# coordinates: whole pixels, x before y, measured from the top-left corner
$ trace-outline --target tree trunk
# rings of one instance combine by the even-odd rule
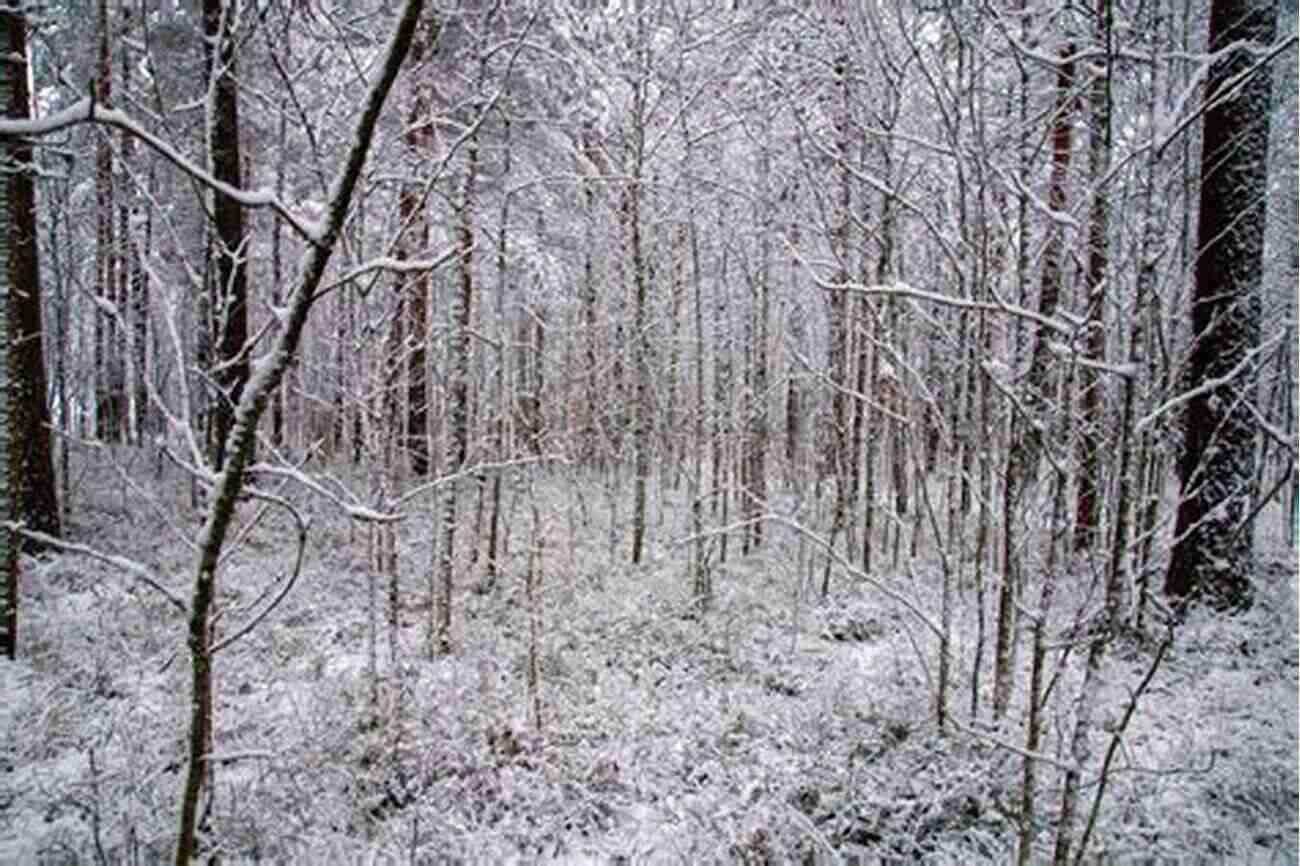
[[[806,482],[805,470],[806,434],[804,395],[799,377],[790,372],[787,377],[785,432],[785,454],[788,471],[788,484],[793,489],[797,489]],[[788,245],[791,251],[788,267],[789,290],[794,295],[799,284],[800,260],[800,222],[798,216],[798,194],[797,187],[790,192],[788,200],[791,214],[787,229]],[[805,356],[808,341],[804,310],[797,296],[789,303],[787,315],[789,339],[794,352],[800,357]]]
[[[33,289],[22,282],[27,275],[19,250],[24,236],[17,224],[23,214],[14,197],[10,178],[18,176],[14,165],[18,143],[8,143],[3,152],[5,177],[0,179],[0,262],[0,346],[5,362],[0,368],[0,517],[8,521],[20,515],[22,503],[17,490],[16,460],[12,456],[16,450],[14,420],[17,396],[14,380],[11,317],[5,313],[14,307],[10,300],[16,295]],[[0,577],[3,581],[3,596],[0,600],[0,654],[12,660],[16,657],[19,602],[17,534],[0,529]],[[0,68],[0,105],[7,117],[13,116],[15,106],[20,110],[18,117],[26,117],[26,62],[3,64]],[[25,16],[20,12],[0,12],[0,44],[6,52],[25,59]]]
[[[688,187],[685,193],[687,217],[685,227],[689,243],[694,341],[694,405],[691,442],[692,450],[689,495],[691,506],[691,529],[694,539],[692,546],[692,597],[698,611],[703,614],[712,606],[714,593],[710,565],[707,559],[707,541],[704,536],[704,466],[707,443],[705,431],[706,393],[705,386],[705,345],[700,250],[693,190]],[[684,163],[690,163],[691,147],[685,112],[680,119],[684,151]]]
[[[1089,88],[1089,176],[1094,186],[1088,232],[1088,246],[1086,316],[1086,346],[1089,359],[1104,360],[1106,347],[1105,318],[1109,256],[1110,189],[1105,181],[1110,165],[1111,131],[1110,114],[1111,92],[1111,28],[1112,4],[1107,0],[1098,0],[1099,41],[1106,53],[1105,67],[1095,74]],[[1094,370],[1084,365],[1080,370],[1082,404],[1078,454],[1080,467],[1077,482],[1076,515],[1073,543],[1075,550],[1092,549],[1099,540],[1101,505],[1102,430],[1106,428],[1100,378]]]
[[[428,400],[427,364],[429,272],[421,272],[403,277],[400,287],[406,332],[401,348],[405,362],[406,391],[405,448],[410,460],[411,471],[417,479],[428,477],[430,470],[430,459],[427,410]],[[404,144],[409,165],[414,170],[420,161],[432,158],[434,143],[429,82],[422,78],[413,84],[413,93]],[[398,250],[398,258],[405,258],[409,252],[422,250],[428,244],[429,230],[422,184],[406,183],[399,197],[399,213],[403,234]],[[421,27],[413,44],[409,60],[416,67],[425,59],[438,35],[436,25],[426,24]],[[416,75],[427,76],[425,72],[417,69]]]
[[[115,239],[113,175],[111,133],[107,130],[96,131],[96,280],[95,291],[100,299],[111,302],[115,300],[117,281],[117,249]],[[117,349],[117,324],[114,317],[97,306],[93,312],[95,336],[95,437],[101,441],[117,440],[120,419],[113,401],[112,373]],[[103,105],[112,105],[112,71],[107,0],[99,0],[97,16],[98,36],[97,79],[94,86],[96,100]]]
[[[832,289],[827,296],[829,337],[827,352],[828,377],[831,387],[830,456],[836,484],[835,505],[827,546],[833,548],[839,533],[847,525],[855,496],[850,471],[850,423],[848,399],[851,337],[848,318],[848,298],[847,291]],[[836,206],[832,211],[835,222],[831,231],[831,249],[837,264],[835,283],[846,285],[850,278],[849,264],[851,247],[850,230],[852,222],[852,177],[850,167],[850,149],[853,143],[849,59],[846,53],[835,59],[834,74],[841,102],[834,121],[839,174]],[[823,575],[821,594],[824,599],[829,593],[831,562],[829,557]]]
[[[1035,481],[1043,447],[1043,410],[1049,395],[1051,354],[1044,326],[1037,325],[1030,349],[1029,368],[1020,407],[1013,416],[1003,494],[1004,533],[1003,578],[999,592],[993,706],[994,717],[999,720],[1005,712],[1010,696],[1012,643],[1016,617],[1015,602],[1020,590],[1022,540],[1019,536],[1026,493]],[[1057,96],[1052,134],[1052,161],[1048,193],[1049,208],[1054,213],[1064,213],[1066,206],[1066,182],[1071,153],[1074,72],[1073,46],[1067,43],[1061,47],[1056,86]],[[1044,251],[1038,310],[1043,317],[1053,316],[1059,301],[1062,283],[1063,227],[1055,222],[1049,224]]]
[[[634,117],[637,121],[633,135],[631,179],[624,201],[629,234],[634,298],[634,337],[632,341],[635,383],[634,412],[634,493],[631,562],[637,564],[643,560],[646,531],[648,488],[653,444],[651,440],[653,425],[649,357],[651,350],[648,323],[650,285],[645,252],[643,248],[641,219],[644,127],[639,121],[644,116],[645,80],[643,75],[634,89]],[[645,27],[643,10],[638,9],[638,29]],[[642,40],[641,49],[648,50]]]
[[[0,155],[4,162],[2,182],[7,186],[9,240],[5,254],[9,295],[5,313],[8,317],[9,411],[10,430],[17,434],[11,440],[9,458],[13,515],[31,529],[56,536],[62,532],[54,471],[43,347],[44,339],[38,257],[36,206],[32,146],[19,140],[11,140]],[[22,58],[21,62],[6,62],[6,69],[14,74],[7,93],[0,100],[0,109],[7,118],[30,118],[31,95],[28,89],[29,76],[26,17],[22,13],[3,14],[7,27],[0,48],[11,58]]]
[[[1205,84],[1209,106],[1204,119],[1198,239],[1192,305],[1193,346],[1189,362],[1189,386],[1194,390],[1186,405],[1185,436],[1179,467],[1182,490],[1165,593],[1181,604],[1203,598],[1217,609],[1242,609],[1252,602],[1253,514],[1257,424],[1253,407],[1261,312],[1260,299],[1268,173],[1269,121],[1272,83],[1269,69],[1262,65],[1252,71],[1255,50],[1272,44],[1276,14],[1273,0],[1214,0],[1210,13],[1209,50],[1216,58]]]
[[[213,378],[219,389],[213,409],[214,468],[219,471],[225,466],[227,441],[234,423],[234,412],[250,374],[249,360],[244,351],[248,335],[247,306],[247,251],[245,237],[245,217],[242,205],[230,197],[213,194],[212,215],[215,230],[214,245],[215,274],[213,319],[217,324],[215,340],[217,370]],[[208,150],[213,178],[237,189],[242,187],[236,40],[233,30],[233,8],[224,0],[203,0],[203,18],[208,86],[212,104],[209,111]]]
[[[1048,548],[1038,610],[1032,621],[1032,648],[1030,677],[1025,726],[1025,751],[1022,767],[1022,779],[1017,866],[1028,866],[1032,861],[1032,844],[1034,840],[1037,808],[1037,761],[1042,735],[1044,708],[1043,680],[1048,661],[1046,634],[1057,578],[1057,556],[1056,527],[1063,518],[1065,494],[1065,478],[1057,474],[1053,476],[1054,489],[1052,522],[1046,535]]]
[[[770,293],[773,217],[774,202],[770,198],[771,155],[765,144],[759,154],[760,195],[756,229],[759,233],[759,256],[756,291],[752,313],[754,321],[751,368],[749,428],[747,504],[747,514],[751,521],[747,531],[751,552],[761,547],[763,538],[763,514],[766,510],[767,490],[767,457],[769,434],[769,370],[768,349],[770,322]]]
[[[271,302],[273,307],[278,308],[282,302],[283,262],[283,219],[278,213],[272,216],[271,237]],[[278,197],[283,195],[285,183],[286,163],[288,158],[287,145],[287,110],[282,106],[278,127],[278,151],[275,180],[275,193]],[[273,448],[280,449],[284,444],[285,396],[283,387],[279,387],[271,395],[271,440]]]
[[[453,297],[451,346],[452,350],[451,375],[449,386],[448,428],[445,435],[445,457],[442,471],[453,476],[460,472],[467,456],[469,425],[470,324],[473,305],[474,182],[478,169],[478,147],[476,139],[472,137],[467,143],[465,177],[457,231],[459,249],[459,286]],[[457,481],[453,479],[444,484],[440,516],[442,540],[439,552],[438,584],[434,589],[432,653],[437,656],[451,653],[451,613],[457,518]]]
[[[734,362],[733,355],[734,338],[728,299],[729,247],[723,243],[718,253],[718,288],[714,305],[711,326],[714,347],[712,448],[710,481],[712,489],[712,513],[725,528],[729,521],[730,488],[728,482],[733,423]],[[724,531],[720,533],[718,563],[725,563],[727,558],[729,533]],[[725,237],[727,230],[727,214],[719,207],[718,222],[719,235]]]
[[[509,269],[508,249],[509,245],[510,196],[503,196],[498,221],[496,244],[496,286],[495,311],[501,345],[498,349],[495,375],[496,407],[491,436],[495,450],[495,459],[506,460],[512,455],[511,419],[512,395],[507,392],[507,356],[504,349],[505,338],[509,331],[506,317],[505,300],[508,289]],[[487,546],[485,554],[483,589],[487,591],[494,586],[499,574],[498,554],[501,517],[502,472],[494,473],[491,483]],[[506,138],[501,175],[503,179],[508,179],[511,171],[512,148],[509,143],[509,119],[503,116],[503,132]]]

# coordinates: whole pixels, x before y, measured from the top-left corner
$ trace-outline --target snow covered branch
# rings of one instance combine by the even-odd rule
[[[268,189],[245,190],[234,187],[216,178],[206,169],[192,161],[167,142],[147,130],[121,110],[107,108],[88,96],[64,109],[41,118],[0,120],[0,139],[8,137],[41,137],[76,125],[95,123],[119,129],[141,142],[192,179],[250,209],[269,208],[278,215],[305,240],[315,244],[321,240],[322,230],[320,226],[296,213]]]
[[[127,573],[159,594],[182,614],[188,613],[188,605],[163,585],[160,578],[144,565],[135,560],[101,551],[85,545],[65,540],[34,530],[28,529],[21,522],[7,521],[0,525],[9,530],[46,546],[81,555],[100,562],[111,565]]]

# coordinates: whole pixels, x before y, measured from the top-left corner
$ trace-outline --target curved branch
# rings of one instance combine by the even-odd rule
[[[34,530],[28,529],[21,522],[7,521],[0,524],[4,528],[37,542],[45,546],[79,554],[88,558],[119,568],[158,593],[182,614],[189,613],[188,606],[177,596],[164,586],[156,575],[144,565],[134,560],[101,551],[86,545],[68,541]]]
[[[165,141],[151,133],[121,110],[105,108],[90,97],[85,97],[62,110],[41,118],[0,121],[0,139],[15,137],[40,137],[77,125],[92,123],[113,127],[131,135],[193,180],[249,209],[268,208],[278,215],[306,241],[315,245],[322,240],[322,227],[296,213],[268,189],[243,190],[219,180],[206,170],[189,159]]]
[[[282,603],[294,586],[300,575],[305,556],[305,548],[309,526],[309,522],[289,501],[246,486],[245,491],[254,497],[279,505],[289,511],[297,525],[297,547],[293,566],[284,584],[274,598],[259,612],[233,633],[215,644],[209,652],[213,655],[228,647],[251,632],[259,625]]]

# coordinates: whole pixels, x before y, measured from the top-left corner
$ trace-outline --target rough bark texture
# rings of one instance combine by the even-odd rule
[[[0,530],[0,575],[4,583],[0,624],[0,653],[12,660],[16,655],[19,598],[15,551],[17,540],[13,533]],[[7,364],[0,367],[0,517],[9,520],[16,511],[13,465],[10,456],[12,445],[13,398],[12,375]],[[8,183],[0,182],[0,261],[9,262],[16,239],[15,218]],[[11,105],[22,78],[18,64],[6,63],[0,66],[0,102],[7,107]],[[12,32],[23,27],[21,16],[0,12],[0,36],[6,49],[13,43]],[[0,306],[8,309],[10,296],[15,292],[12,270],[6,266],[0,273]],[[9,357],[11,336],[8,317],[0,314],[0,352]],[[5,161],[4,172],[10,171],[10,147],[3,154]]]
[[[37,247],[36,203],[33,173],[28,170],[34,160],[31,145],[18,141],[9,141],[3,155],[3,182],[7,186],[9,239],[5,257],[9,289],[8,308],[11,430],[18,434],[11,440],[10,463],[14,514],[30,528],[56,537],[61,532],[60,520],[51,446],[50,422],[43,352],[43,330]],[[7,66],[14,77],[1,107],[6,117],[22,119],[30,116],[30,96],[28,85],[26,19],[21,13],[5,15],[6,25],[0,48],[9,58],[24,58]]]
[[[1200,217],[1192,307],[1193,341],[1187,385],[1195,391],[1186,407],[1184,444],[1179,464],[1182,492],[1165,592],[1181,603],[1202,597],[1218,609],[1246,608],[1251,602],[1250,574],[1253,566],[1252,502],[1254,495],[1257,421],[1249,403],[1255,393],[1252,354],[1260,339],[1260,288],[1265,227],[1271,75],[1265,66],[1248,73],[1255,61],[1247,45],[1266,46],[1273,40],[1276,12],[1273,0],[1215,0],[1211,11],[1209,37],[1211,54],[1240,42],[1243,47],[1227,52],[1213,63],[1206,85],[1210,106],[1205,115],[1201,172]]]

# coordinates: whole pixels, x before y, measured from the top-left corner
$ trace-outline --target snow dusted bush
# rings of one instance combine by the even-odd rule
[[[430,861],[435,862],[832,862],[851,854],[900,861],[1005,862],[1012,857],[1020,814],[1019,724],[938,734],[933,717],[933,636],[870,586],[844,579],[828,604],[791,593],[797,570],[778,538],[765,556],[731,563],[717,573],[718,606],[703,618],[693,609],[678,561],[669,556],[637,570],[603,567],[598,584],[589,573],[606,556],[598,527],[549,543],[542,589],[542,731],[531,725],[524,665],[529,636],[519,557],[504,561],[503,577],[490,593],[460,590],[456,655],[431,661],[423,653],[427,588],[417,526],[402,527],[396,665],[389,664],[387,624],[378,617],[376,669],[370,671],[364,533],[351,533],[342,515],[318,513],[302,585],[263,626],[218,655],[214,793],[203,815],[202,849],[232,862]],[[24,559],[22,654],[17,663],[0,665],[0,861],[154,863],[171,857],[188,697],[181,618],[155,593],[83,558]],[[1198,615],[1187,622],[1125,732],[1098,817],[1092,850],[1119,861],[1136,855],[1293,862],[1296,848],[1296,677],[1294,573],[1272,576],[1249,615],[1232,619]],[[1154,646],[1132,641],[1108,653],[1083,800],[1090,806],[1097,767],[1131,688],[1150,663]],[[223,599],[233,623],[291,555],[269,521],[226,564]],[[143,517],[123,523],[102,503],[79,514],[79,531],[112,550],[143,550],[161,530]],[[1079,676],[1068,658],[1047,707],[1044,752],[1063,757]],[[974,625],[969,613],[954,621],[954,718],[967,725]],[[1059,772],[1049,764],[1041,771],[1037,845],[1050,843],[1059,801]],[[939,590],[923,560],[893,585],[923,611],[936,610]]]

